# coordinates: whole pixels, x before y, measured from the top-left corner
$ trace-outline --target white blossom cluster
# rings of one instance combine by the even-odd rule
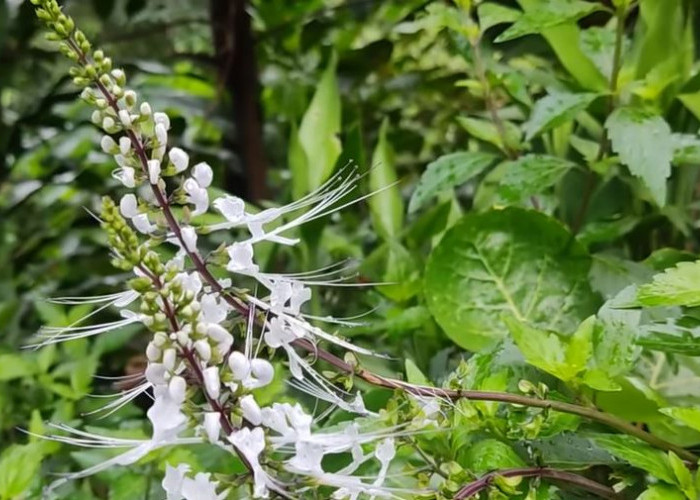
[[[336,387],[295,350],[294,343],[302,340],[313,344],[323,340],[360,353],[371,354],[311,324],[302,309],[311,297],[311,285],[334,282],[338,269],[330,268],[298,275],[265,274],[255,260],[255,246],[262,241],[294,246],[298,241],[288,235],[296,227],[342,208],[342,200],[355,189],[356,176],[333,178],[316,191],[287,206],[251,213],[242,199],[226,195],[210,202],[222,221],[206,228],[208,232],[238,228],[247,236],[230,244],[222,251],[230,277],[213,282],[202,274],[201,266],[208,265],[198,250],[198,217],[210,211],[209,189],[213,176],[212,168],[203,161],[192,166],[187,152],[168,145],[169,117],[155,111],[132,90],[127,90],[125,72],[117,68],[95,77],[96,88],[85,88],[82,98],[96,107],[91,120],[108,134],[101,139],[101,149],[113,157],[118,167],[112,175],[131,191],[118,202],[119,213],[148,242],[138,247],[146,256],[132,267],[136,277],[149,283],[151,292],[132,291],[101,297],[60,299],[66,304],[96,302],[101,310],[112,305],[121,309],[122,320],[100,325],[43,330],[45,344],[106,333],[138,321],[154,332],[145,352],[149,363],[139,384],[104,408],[112,412],[147,390],[154,398],[147,415],[153,432],[147,441],[111,439],[59,425],[69,436],[55,436],[55,440],[86,446],[126,447],[126,451],[114,458],[64,478],[52,485],[51,491],[65,481],[93,474],[112,466],[133,464],[158,447],[207,442],[238,455],[250,471],[254,498],[266,498],[273,492],[287,498],[303,492],[288,492],[289,481],[273,475],[266,461],[278,457],[286,478],[305,477],[303,484],[333,487],[332,498],[395,497],[409,490],[386,486],[390,467],[396,453],[395,439],[406,433],[401,426],[369,431],[352,422],[335,431],[317,431],[314,417],[298,404],[278,403],[261,407],[252,392],[271,383],[276,376],[272,363],[258,353],[282,349],[288,362],[292,386],[344,410],[370,417],[360,394],[349,394]],[[168,499],[224,499],[229,487],[211,479],[208,473],[191,474],[186,464],[169,465],[162,484]],[[348,453],[353,461],[339,471],[325,471],[322,462],[326,455]],[[161,265],[151,247],[165,241],[177,248],[176,256]],[[256,281],[263,293],[255,295],[234,288],[239,278]],[[165,212],[175,202],[185,206],[186,217],[170,220]],[[377,474],[370,479],[353,475],[360,467],[373,460]],[[92,56],[97,67],[111,67],[111,62],[98,50]],[[198,392],[206,398],[194,412],[185,404]],[[247,326],[237,342],[232,333],[234,322],[244,320]],[[142,307],[135,311],[132,303],[141,298]],[[79,55],[84,64],[91,64],[83,54]],[[115,256],[126,251],[114,248]]]

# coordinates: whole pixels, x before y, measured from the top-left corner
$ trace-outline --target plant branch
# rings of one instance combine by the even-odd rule
[[[523,467],[491,472],[472,482],[466,485],[458,491],[454,498],[456,500],[462,500],[470,498],[489,487],[493,483],[496,478],[501,477],[509,478],[513,477],[530,478],[539,477],[568,483],[595,494],[601,498],[610,499],[617,499],[621,498],[612,488],[593,481],[579,474],[545,467]]]
[[[489,401],[543,408],[581,416],[634,436],[658,448],[669,451],[673,451],[680,457],[695,463],[699,460],[693,453],[644,431],[619,418],[595,409],[558,401],[541,399],[509,393],[482,391],[452,390],[410,384],[396,379],[386,378],[354,365],[317,346],[305,337],[293,340],[292,345],[315,355],[344,373],[354,375],[375,386],[404,391],[418,396]],[[157,184],[149,184],[163,213],[169,228],[180,243],[181,248],[185,251],[203,280],[230,305],[246,318],[249,313],[248,305],[225,290],[209,270],[205,262],[196,250],[190,250],[185,243],[180,226],[173,214],[167,198]],[[127,129],[126,132],[140,161],[142,168],[148,177],[148,158],[143,143],[133,131]],[[97,86],[114,111],[119,111],[118,103],[107,89],[97,80]],[[87,64],[87,60],[75,43],[71,40],[73,48],[79,55],[82,64]]]

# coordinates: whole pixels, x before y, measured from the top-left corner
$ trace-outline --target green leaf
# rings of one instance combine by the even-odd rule
[[[605,449],[615,456],[629,463],[633,466],[649,473],[655,477],[671,484],[675,483],[675,475],[668,458],[666,454],[650,446],[631,436],[623,435],[596,435],[594,438],[597,444]]]
[[[689,111],[690,110],[695,117],[700,120],[700,91],[697,92],[682,94],[677,97]]]
[[[2,354],[0,357],[0,381],[5,381],[28,376],[34,374],[36,370],[36,366],[27,356],[23,356],[20,354]]]
[[[694,483],[693,478],[691,473],[683,461],[673,452],[668,452],[668,459],[671,467],[674,472],[676,479],[676,483],[686,495],[688,499],[694,499],[698,498],[697,492]]]
[[[525,466],[524,462],[509,445],[495,439],[484,439],[468,446],[458,461],[464,467],[474,474],[479,475],[492,471]]]
[[[700,164],[700,137],[693,134],[682,134],[674,133],[672,137],[674,153],[673,160],[673,164]]]
[[[596,318],[592,316],[583,322],[568,341],[551,332],[546,332],[529,326],[517,320],[511,316],[504,319],[516,344],[527,362],[547,372],[564,381],[573,380],[580,372],[584,370],[592,352],[592,336]]]
[[[395,168],[394,153],[387,139],[388,120],[384,119],[380,129],[378,142],[372,157],[372,167],[369,172],[369,188],[371,192],[376,192],[368,200],[374,228],[383,239],[395,239],[403,228],[403,203],[397,181],[397,176]]]
[[[519,128],[514,124],[507,121],[503,121],[504,132],[505,138],[501,136],[499,129],[492,121],[478,118],[464,117],[457,117],[458,123],[471,135],[476,138],[494,145],[506,153],[510,149],[517,149],[520,142],[521,132]]]
[[[534,195],[544,192],[558,182],[567,171],[576,165],[566,160],[552,156],[532,154],[520,157],[516,160],[502,163],[497,168],[504,171],[499,181],[496,191],[498,197],[502,200],[509,203],[515,203]]]
[[[520,17],[522,13],[516,9],[510,8],[499,4],[488,2],[480,4],[477,9],[479,21],[479,25],[482,32],[487,30],[492,27],[504,23],[510,23],[514,22]]]
[[[429,164],[420,179],[411,197],[408,209],[409,213],[413,213],[423,206],[434,197],[444,190],[461,185],[481,173],[495,161],[496,157],[491,154],[479,152],[457,152],[442,156]]]
[[[496,38],[496,43],[512,40],[530,34],[538,34],[548,28],[575,21],[599,10],[604,10],[601,5],[580,0],[539,0],[537,8],[528,10],[509,28]]]
[[[622,107],[614,111],[607,119],[605,125],[611,140],[613,149],[619,156],[622,163],[626,165],[635,176],[640,177],[649,190],[655,202],[660,206],[664,206],[666,201],[666,180],[670,175],[673,156],[673,144],[670,127],[663,118],[640,108]]]
[[[680,421],[687,426],[693,429],[700,431],[700,407],[669,407],[660,409],[662,413]]]
[[[432,385],[427,378],[418,367],[411,359],[405,359],[405,368],[407,380],[409,383],[414,384],[426,386]]]
[[[616,36],[614,27],[597,27],[593,26],[581,31],[580,40],[580,45],[581,49],[603,75],[611,75],[613,67]]]
[[[643,493],[637,497],[637,500],[686,500],[686,496],[677,488],[669,485],[661,484],[657,484],[649,487]]]
[[[544,132],[561,125],[566,122],[574,119],[578,113],[586,109],[598,96],[598,94],[592,93],[579,93],[577,94],[559,92],[549,94],[535,103],[528,121],[524,123],[523,127],[527,141]]]
[[[335,72],[336,70],[337,58],[334,54],[328,66],[321,77],[316,91],[307,110],[303,116],[299,130],[299,141],[303,150],[306,154],[309,184],[307,189],[310,191],[318,187],[331,175],[342,149],[340,141],[337,135],[340,131],[341,123],[341,101]]]
[[[24,494],[38,474],[43,457],[42,450],[42,443],[37,442],[24,445],[13,445],[5,449],[0,456],[0,499],[5,500],[15,499],[24,497]]]
[[[638,345],[650,350],[665,352],[671,354],[678,354],[686,356],[700,356],[700,338],[693,335],[687,331],[683,331],[680,335],[658,332],[654,332],[643,337],[638,338],[636,342]]]
[[[634,366],[639,354],[639,349],[636,344],[637,335],[641,318],[641,310],[621,308],[629,304],[635,296],[636,291],[634,286],[630,286],[621,291],[617,295],[602,306],[597,315],[598,321],[594,336],[594,352],[595,366],[603,372],[608,377],[612,378],[626,373]]]
[[[680,262],[675,267],[667,269],[665,272],[655,275],[652,282],[639,287],[637,298],[638,303],[645,306],[700,306],[700,261],[693,262]]]
[[[563,332],[573,331],[583,319],[596,311],[597,300],[588,286],[587,276],[590,260],[584,249],[572,239],[570,233],[558,222],[541,213],[514,208],[467,214],[444,235],[429,257],[425,273],[424,290],[429,309],[449,337],[459,345],[467,349],[477,351],[492,347],[505,337],[505,331],[502,313],[509,313],[520,321],[527,322],[534,328]]]

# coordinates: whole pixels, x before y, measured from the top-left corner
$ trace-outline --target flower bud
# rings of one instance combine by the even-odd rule
[[[264,386],[269,384],[273,380],[274,376],[274,368],[271,363],[266,360],[260,358],[256,358],[251,361],[251,373],[258,381],[259,386]]]
[[[125,156],[126,155],[130,152],[131,148],[131,140],[127,137],[121,137],[119,140],[119,149],[121,154]]]
[[[124,71],[121,69],[114,69],[111,73],[112,77],[114,78],[118,85],[119,85],[123,86],[126,82],[126,77]]]
[[[187,169],[189,161],[189,157],[186,152],[179,148],[175,147],[169,150],[168,155],[171,162],[174,165],[176,173],[180,173]]]
[[[200,162],[193,167],[192,177],[196,180],[200,187],[205,188],[209,187],[213,179],[213,173],[211,167],[205,162]]]
[[[140,106],[140,114],[146,117],[150,116],[152,112],[150,104],[147,102],[143,102]]]
[[[186,250],[191,252],[195,252],[197,248],[197,235],[194,228],[190,226],[182,228],[181,233],[183,242]]]
[[[165,128],[167,131],[170,127],[170,120],[167,114],[161,112],[157,112],[155,113],[154,114],[154,123],[158,124],[162,124]]]
[[[117,145],[113,138],[107,135],[104,135],[101,140],[101,147],[104,152],[108,154],[115,154],[118,149]]]
[[[163,365],[165,366],[166,370],[171,372],[174,370],[176,361],[176,352],[174,348],[169,348],[164,351],[163,356]]]
[[[149,182],[154,185],[156,185],[160,176],[161,170],[161,165],[160,161],[156,159],[156,160],[148,160],[148,166]]]
[[[185,400],[186,388],[187,388],[185,379],[180,376],[173,376],[170,380],[168,388],[170,395],[177,403],[181,403]]]
[[[201,340],[196,341],[193,346],[202,361],[207,362],[211,359],[211,347],[208,341],[203,339],[199,339]]]
[[[221,415],[217,412],[206,412],[204,415],[203,427],[207,435],[208,440],[213,443],[215,443],[219,440],[221,427]]]
[[[233,351],[230,355],[228,359],[228,364],[231,371],[233,375],[234,380],[241,381],[248,377],[250,370],[250,363],[246,356],[242,353],[238,351]]]
[[[252,394],[248,394],[239,400],[239,405],[242,411],[243,417],[254,426],[259,426],[262,422],[262,415],[261,410],[259,406],[255,400]]]
[[[119,111],[118,115],[121,122],[123,126],[127,128],[132,126],[132,122],[131,117],[128,111],[124,109],[123,109]]]
[[[154,334],[153,343],[156,346],[160,348],[161,347],[166,344],[168,340],[168,335],[164,332],[158,332]]]
[[[134,106],[136,102],[137,98],[137,93],[132,90],[127,90],[124,94],[124,100],[126,105],[130,108]]]
[[[213,366],[207,368],[202,371],[203,375],[205,387],[206,391],[210,398],[214,399],[218,399],[220,392],[220,387],[219,370],[217,366]]]
[[[102,123],[102,127],[106,132],[110,132],[114,129],[116,124],[113,118],[108,116],[103,119]]]
[[[161,351],[153,342],[149,342],[146,349],[146,355],[149,361],[157,361],[160,359],[161,355]]]
[[[121,198],[120,203],[120,211],[122,215],[126,218],[130,219],[138,215],[138,206],[136,198],[134,194],[128,193]]]

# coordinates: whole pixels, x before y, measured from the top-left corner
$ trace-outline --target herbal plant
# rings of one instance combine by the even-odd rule
[[[88,447],[127,448],[123,453],[48,485],[46,495],[60,494],[66,482],[143,460],[159,448],[203,444],[235,457],[240,472],[213,475],[180,462],[167,463],[162,484],[168,498],[238,498],[244,495],[313,498],[402,497],[468,498],[486,492],[490,497],[569,498],[573,489],[604,498],[697,498],[697,456],[683,445],[699,443],[700,413],[682,399],[658,394],[660,376],[693,366],[685,357],[698,353],[692,307],[700,303],[697,263],[682,263],[653,278],[618,258],[600,255],[592,268],[589,250],[602,241],[628,236],[635,224],[614,219],[616,206],[595,207],[605,190],[637,199],[635,218],[666,204],[671,164],[698,163],[700,140],[686,128],[698,124],[689,118],[673,131],[662,115],[676,98],[697,113],[687,83],[692,63],[692,29],[688,4],[616,1],[612,11],[600,3],[570,1],[522,2],[523,12],[493,3],[432,4],[402,32],[445,31],[471,65],[469,78],[460,82],[484,109],[457,120],[469,135],[471,149],[438,158],[423,174],[408,205],[409,215],[422,211],[435,196],[446,200],[450,217],[427,210],[420,245],[432,247],[423,276],[378,288],[399,304],[417,300],[456,344],[471,352],[436,386],[406,359],[406,381],[381,375],[367,368],[380,353],[353,344],[319,326],[336,324],[351,329],[351,322],[301,312],[311,298],[310,285],[334,285],[345,270],[339,266],[298,274],[268,273],[257,264],[256,250],[261,244],[298,245],[297,228],[348,207],[361,177],[350,168],[331,176],[338,147],[327,143],[316,150],[334,156],[309,195],[302,186],[294,203],[257,212],[237,198],[224,194],[209,203],[213,171],[205,162],[193,166],[183,149],[168,146],[169,119],[126,88],[126,75],[88,41],[53,0],[31,0],[63,53],[76,64],[70,72],[85,101],[94,106],[93,122],[107,133],[100,145],[119,165],[113,174],[129,191],[117,203],[105,197],[98,218],[107,233],[115,267],[135,273],[127,291],[98,297],[60,299],[63,303],[120,308],[122,320],[101,325],[46,328],[40,346],[107,333],[137,323],[152,334],[146,350],[148,365],[138,384],[105,408],[110,412],[145,392],[154,398],[147,415],[153,432],[147,441],[100,435],[59,424],[51,440]],[[383,240],[389,268],[403,266],[413,232],[402,232],[403,205],[393,171],[386,123],[382,128],[368,184],[380,190],[369,198],[374,228]],[[542,33],[569,74],[560,81],[541,76],[547,63],[527,56],[506,61],[486,54],[486,32],[502,23],[514,23],[495,39],[500,43],[531,33]],[[280,380],[319,401],[313,407],[306,402],[259,404],[262,389]],[[496,164],[479,183],[472,212],[459,219],[449,189],[477,178]],[[395,391],[381,407],[369,408],[358,388],[367,385]],[[580,32],[574,21],[599,11],[610,17],[608,26]],[[688,207],[683,180],[672,199],[677,212],[664,212],[674,224]],[[655,15],[677,24],[667,53],[654,45],[665,33]],[[210,249],[207,235],[239,233],[240,239]],[[653,388],[640,381],[639,365],[652,359]],[[626,22],[639,9],[642,21],[630,42]],[[656,256],[657,269],[667,268],[683,256]],[[629,247],[640,243],[630,234]]]

